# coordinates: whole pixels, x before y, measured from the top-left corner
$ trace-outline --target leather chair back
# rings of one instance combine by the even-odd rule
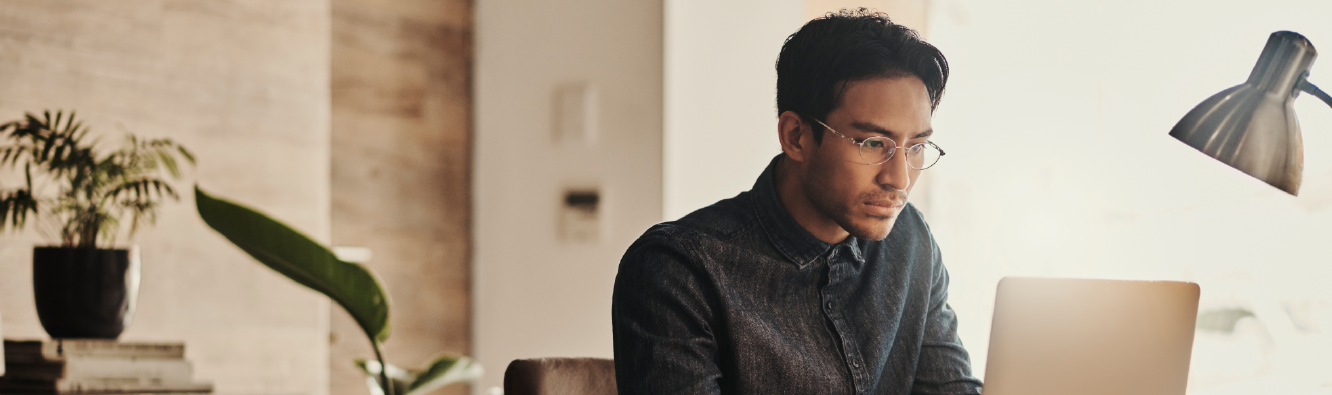
[[[617,390],[613,360],[598,358],[543,358],[539,359],[519,359],[511,362],[504,375],[504,389],[506,395],[617,395]]]

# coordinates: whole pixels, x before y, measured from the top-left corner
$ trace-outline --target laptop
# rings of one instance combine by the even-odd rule
[[[999,282],[993,319],[983,391],[985,395],[1179,395],[1185,394],[1199,298],[1199,287],[1193,283],[1166,281],[1137,281],[1007,277]]]

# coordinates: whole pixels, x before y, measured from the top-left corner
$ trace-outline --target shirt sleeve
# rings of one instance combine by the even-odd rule
[[[714,307],[717,297],[705,271],[692,260],[675,235],[667,229],[653,229],[639,239],[622,258],[613,291],[612,314],[616,376],[619,393],[623,395],[652,394],[718,394],[721,375],[718,365],[718,347],[714,332],[716,323]]]
[[[957,334],[957,317],[947,302],[949,279],[947,271],[943,266],[938,246],[931,242],[933,247],[932,262],[933,280],[931,286],[930,304],[918,366],[912,389],[913,394],[927,395],[942,394],[981,394],[982,382],[971,374],[969,355]]]

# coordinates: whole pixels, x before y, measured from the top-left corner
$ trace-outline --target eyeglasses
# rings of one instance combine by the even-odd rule
[[[900,147],[892,140],[882,136],[877,136],[858,141],[841,134],[821,121],[810,117],[828,130],[845,140],[859,146],[859,155],[864,163],[870,165],[878,165],[889,161],[894,155],[897,148],[906,148],[907,165],[914,169],[923,170],[932,167],[946,153],[933,142],[928,141],[912,145],[911,147]]]

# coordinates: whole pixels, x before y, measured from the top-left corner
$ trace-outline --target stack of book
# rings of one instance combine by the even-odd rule
[[[193,381],[192,364],[184,358],[184,343],[133,343],[108,340],[72,339],[57,339],[46,341],[4,341],[4,374],[0,379],[0,394],[45,394],[136,393],[212,393],[212,384]]]

